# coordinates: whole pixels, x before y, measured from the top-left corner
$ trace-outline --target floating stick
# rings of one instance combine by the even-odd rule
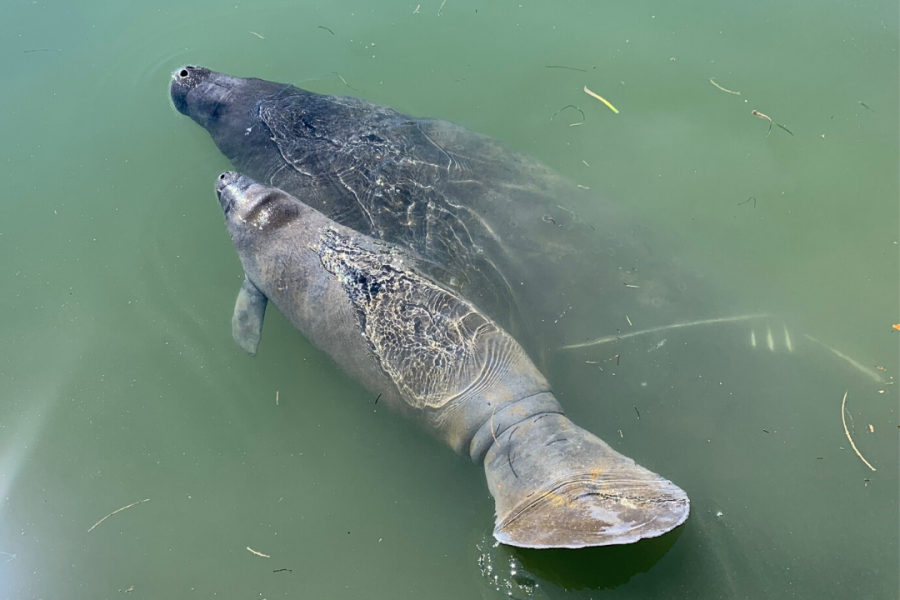
[[[842,421],[845,433],[850,443],[852,448],[860,459],[874,472],[876,470],[862,455],[857,448],[851,437],[846,425],[845,410],[846,402],[849,390],[847,390],[843,396],[842,407]]]
[[[737,95],[741,95],[741,93],[742,92],[729,90],[721,86],[714,81],[714,78],[710,78],[710,82],[717,88],[721,90],[730,94]]]
[[[609,107],[614,113],[618,114],[619,112],[612,104],[602,97],[590,90],[585,86],[584,89],[585,93],[599,100]]]
[[[140,500],[138,501],[118,509],[107,515],[101,519],[88,530],[88,534],[91,531],[104,521],[114,515],[124,510],[134,506],[141,503],[149,501],[149,497],[148,499]]]

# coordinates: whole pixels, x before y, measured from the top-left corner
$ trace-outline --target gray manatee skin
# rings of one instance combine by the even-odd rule
[[[289,193],[344,226],[418,254],[420,271],[473,303],[518,340],[541,366],[549,349],[614,332],[626,325],[626,316],[647,327],[717,315],[717,291],[707,289],[704,280],[679,267],[659,237],[592,192],[580,188],[533,159],[508,149],[497,141],[446,121],[413,117],[358,98],[321,95],[280,83],[237,77],[187,65],[173,74],[170,91],[175,107],[204,127],[239,172]],[[652,250],[639,239],[643,235],[654,238]],[[730,300],[728,311],[738,312],[745,308]],[[590,210],[591,224],[578,215]]]
[[[684,522],[690,510],[687,495],[671,482],[639,466],[566,418],[544,377],[514,338],[467,299],[434,281],[420,267],[427,262],[407,249],[366,236],[339,224],[285,192],[229,171],[218,178],[216,188],[227,226],[246,275],[238,296],[233,323],[234,338],[247,352],[255,353],[269,300],[307,338],[388,405],[414,419],[457,452],[483,464],[496,507],[495,537],[505,544],[535,548],[576,548],[628,543],[661,535]]]

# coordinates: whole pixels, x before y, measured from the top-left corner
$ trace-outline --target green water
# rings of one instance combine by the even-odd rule
[[[898,216],[898,22],[897,2],[654,2],[650,3],[414,2],[58,2],[7,0],[0,9],[0,174],[2,205],[0,228],[0,598],[114,598],[212,598],[500,598],[511,588],[519,598],[896,598],[898,589],[898,340]],[[692,517],[681,531],[633,549],[571,553],[520,552],[491,546],[492,504],[479,469],[379,406],[271,310],[258,357],[250,359],[230,339],[230,315],[242,275],[211,188],[215,175],[230,166],[201,129],[173,109],[166,93],[171,71],[185,63],[300,85],[320,93],[357,95],[415,115],[449,119],[535,156],[608,200],[624,205],[744,298],[801,318],[815,337],[868,369],[884,366],[867,388],[847,374],[854,438],[876,473],[850,452],[840,420],[843,379],[825,391],[816,387],[849,361],[832,357],[812,369],[760,382],[738,365],[698,355],[692,365],[724,376],[748,401],[721,411],[702,398],[679,397],[632,422],[632,400],[591,403],[563,399],[578,422],[684,487],[692,495]],[[787,387],[816,391],[773,406],[764,399]],[[581,355],[572,358],[572,373],[603,390],[605,375],[583,375]],[[581,90],[586,85],[620,109],[618,116]],[[791,130],[787,132],[751,115],[756,109]],[[106,514],[143,499],[136,505],[87,530]]]

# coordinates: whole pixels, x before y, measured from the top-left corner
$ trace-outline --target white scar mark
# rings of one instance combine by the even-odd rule
[[[875,381],[879,383],[884,382],[880,375],[876,372],[836,349],[829,346],[817,339],[805,333],[804,337],[820,345],[834,354],[847,362],[861,372],[867,375]]]
[[[755,331],[751,329],[750,335],[750,339],[751,347],[756,348],[757,344],[756,340]]]
[[[766,334],[766,338],[767,346],[769,350],[774,352],[774,340],[772,335],[771,328],[767,326]]]
[[[700,320],[661,326],[619,335],[609,335],[585,342],[563,346],[557,349],[562,350],[576,349],[590,347],[633,337],[662,331],[704,325],[723,323],[737,322],[768,317],[768,313],[759,313],[757,314],[752,314]]]
[[[784,328],[784,332],[785,342],[786,347],[789,352],[793,352],[793,347],[792,343],[786,324],[783,325]]]

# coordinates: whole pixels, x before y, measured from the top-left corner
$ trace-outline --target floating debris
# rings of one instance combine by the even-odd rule
[[[324,26],[319,25],[321,26],[317,26],[317,28],[322,29],[327,31],[333,35],[335,35],[333,31],[329,28]]]
[[[710,83],[711,83],[717,88],[721,90],[730,94],[737,95],[741,95],[741,92],[737,91],[733,91],[725,88],[715,82],[714,78],[710,78]]]
[[[248,546],[246,549],[253,554],[257,556],[267,558],[271,558],[271,556],[269,555],[264,554],[253,549]]]
[[[766,137],[771,133],[772,125],[773,124],[784,130],[792,136],[795,136],[788,128],[781,124],[773,121],[770,117],[756,110],[752,110],[751,113],[752,115],[767,121],[769,122],[769,126]]]
[[[756,206],[756,198],[754,197],[750,197],[746,200],[738,203],[739,206],[747,203],[751,201],[753,202],[753,207],[755,210]]]
[[[142,503],[149,501],[149,497],[148,499],[140,500],[138,501],[118,509],[107,515],[101,519],[88,530],[88,534],[91,531],[107,519],[116,514],[129,508]]]
[[[874,112],[874,110],[863,102],[862,101],[858,101],[859,104],[870,111]]]
[[[336,75],[337,75],[340,80],[349,88],[355,91],[362,93],[364,93],[364,91],[353,87],[345,80],[341,74],[335,71],[336,72],[331,72]]]
[[[861,454],[855,445],[851,437],[846,425],[845,411],[846,403],[847,398],[849,390],[844,393],[842,404],[842,421],[846,436],[850,442],[852,448],[860,459],[874,472],[876,470]]]
[[[567,66],[555,65],[545,65],[545,68],[558,69],[563,69],[576,71],[583,72],[589,72],[585,69],[577,68]]]
[[[618,114],[619,112],[612,104],[602,97],[594,92],[590,90],[585,86],[584,88],[584,92],[593,97],[599,100],[609,107],[614,113]]]
[[[585,114],[581,109],[574,105],[569,104],[563,107],[557,111],[551,116],[550,121],[551,121],[559,114],[565,110],[571,108],[577,110],[581,114],[582,118],[582,123],[586,121]]]
[[[265,39],[265,37],[253,31],[249,31],[249,33],[259,38],[260,39]]]

